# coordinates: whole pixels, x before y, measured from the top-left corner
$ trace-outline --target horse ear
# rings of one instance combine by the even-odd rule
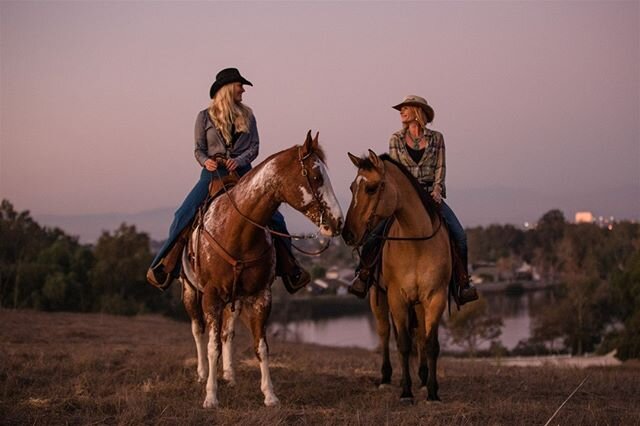
[[[375,152],[370,149],[369,150],[369,159],[373,165],[380,173],[384,173],[384,163],[380,159]]]
[[[313,141],[311,137],[311,130],[309,130],[306,136],[305,141],[302,148],[302,152],[303,156],[305,156],[312,152],[313,148]]]
[[[349,152],[348,151],[348,155],[353,164],[358,168],[360,168],[361,160],[356,156],[355,156]]]
[[[315,137],[313,139],[313,145],[314,149],[317,149],[318,147],[319,141],[318,143],[319,131],[317,131]]]

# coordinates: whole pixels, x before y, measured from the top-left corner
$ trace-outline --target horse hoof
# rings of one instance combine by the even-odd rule
[[[435,397],[429,396],[427,397],[427,401],[434,402],[441,402],[441,399],[436,395]]]
[[[218,407],[219,406],[219,402],[217,400],[213,399],[210,399],[206,398],[203,404],[203,408],[206,409],[213,409]]]
[[[280,402],[278,398],[274,395],[275,396],[265,398],[264,402],[265,406],[270,407],[276,406],[280,404]]]
[[[385,390],[393,388],[391,387],[393,386],[389,383],[381,383],[378,387],[379,390]]]
[[[223,380],[226,382],[227,386],[234,387],[236,384],[235,376],[226,374],[224,375],[223,376]]]
[[[412,405],[413,403],[414,402],[412,397],[401,397],[400,399],[400,403],[403,405]]]

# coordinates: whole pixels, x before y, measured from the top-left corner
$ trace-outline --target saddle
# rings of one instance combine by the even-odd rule
[[[208,196],[199,208],[186,236],[187,257],[190,265],[193,270],[197,270],[197,265],[198,253],[194,249],[190,239],[195,238],[199,240],[201,232],[205,214],[212,202],[221,195],[232,188],[237,184],[239,177],[237,173],[233,172],[228,175],[224,176],[220,179],[212,179],[209,185]],[[195,247],[199,247],[199,244],[195,244]]]

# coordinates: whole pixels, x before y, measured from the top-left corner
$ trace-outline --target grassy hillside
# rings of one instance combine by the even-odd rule
[[[0,310],[0,423],[7,424],[226,424],[258,425],[267,424],[418,424],[441,425],[474,424],[543,424],[586,376],[587,380],[554,419],[553,424],[640,424],[640,364],[627,362],[621,367],[580,370],[574,369],[512,368],[443,357],[438,370],[442,403],[427,402],[414,383],[415,405],[406,406],[399,403],[399,366],[394,355],[394,388],[377,390],[379,354],[359,349],[339,349],[271,341],[272,379],[282,406],[274,408],[264,408],[259,388],[260,376],[247,333],[240,327],[236,342],[237,382],[236,387],[220,386],[220,408],[214,411],[201,409],[205,388],[195,381],[195,352],[188,324],[153,316],[128,318],[96,314],[50,313]]]

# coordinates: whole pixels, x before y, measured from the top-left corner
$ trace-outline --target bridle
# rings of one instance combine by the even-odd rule
[[[216,169],[216,173],[222,185],[223,190],[228,198],[230,203],[234,209],[243,219],[256,227],[265,231],[273,235],[299,240],[312,239],[318,239],[317,233],[309,234],[290,234],[277,231],[256,222],[241,211],[231,196],[227,187],[223,180],[218,169]],[[317,193],[314,189],[306,166],[304,161],[310,157],[314,152],[310,150],[304,157],[302,154],[302,147],[298,145],[298,159],[301,169],[301,175],[305,177],[311,193],[320,213],[320,217],[318,222],[318,226],[326,225],[325,218],[325,209],[324,204]],[[294,248],[302,253],[313,256],[318,255],[327,250],[330,244],[329,238],[326,243],[318,252],[309,252],[292,244]],[[224,158],[220,156],[215,160],[220,162]]]
[[[377,197],[374,203],[372,213],[367,220],[365,227],[365,232],[358,245],[358,247],[363,245],[365,239],[374,229],[380,221],[376,218],[382,218],[382,216],[376,213],[384,190],[386,186],[385,177],[386,172],[382,176],[377,193]],[[387,241],[423,241],[431,239],[436,235],[442,226],[443,221],[442,217],[438,216],[438,224],[431,234],[426,236],[391,237],[386,236],[386,228],[382,235],[375,235],[376,239]]]

